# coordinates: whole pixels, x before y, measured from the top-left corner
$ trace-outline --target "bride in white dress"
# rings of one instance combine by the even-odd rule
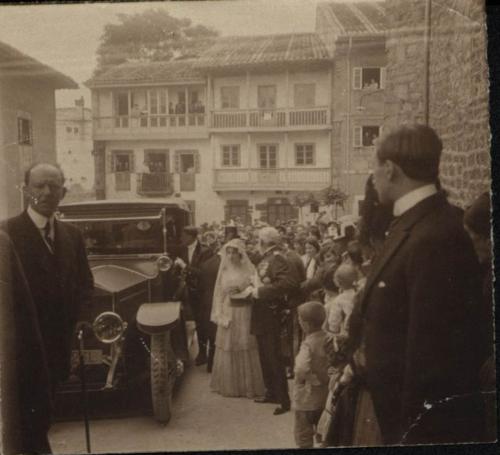
[[[243,242],[238,239],[233,239],[221,249],[221,261],[215,287],[211,318],[217,325],[216,348],[210,386],[213,390],[224,396],[253,398],[263,396],[265,391],[256,338],[250,332],[251,300],[243,298],[237,299],[231,297],[244,290],[250,285],[255,274],[255,268],[246,254]]]

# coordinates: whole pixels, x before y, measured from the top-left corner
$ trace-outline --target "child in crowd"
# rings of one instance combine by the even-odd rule
[[[329,299],[325,302],[326,318],[324,329],[329,332],[335,335],[346,335],[348,321],[353,309],[356,290],[356,283],[358,279],[358,273],[356,268],[352,264],[346,263],[342,263],[337,269],[334,274],[334,281],[339,290],[339,294],[332,299]]]
[[[295,360],[293,396],[293,408],[295,412],[294,423],[294,434],[296,443],[299,448],[312,448],[314,444],[314,438],[317,423],[322,413],[328,393],[328,359],[324,348],[326,335],[322,329],[325,319],[325,311],[321,302],[311,301],[298,306],[298,313],[299,323],[305,336]]]

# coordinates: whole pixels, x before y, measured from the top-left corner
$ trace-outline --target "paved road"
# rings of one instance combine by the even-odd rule
[[[294,447],[293,434],[293,416],[291,412],[278,416],[271,415],[275,405],[269,404],[256,404],[252,400],[241,398],[225,398],[210,391],[209,384],[210,376],[203,367],[192,366],[186,371],[173,402],[173,416],[171,422],[165,427],[160,426],[150,417],[141,417],[91,421],[91,440],[93,453],[201,450],[285,448]],[[52,428],[49,437],[55,454],[70,454],[85,453],[84,425],[83,421],[59,423]]]

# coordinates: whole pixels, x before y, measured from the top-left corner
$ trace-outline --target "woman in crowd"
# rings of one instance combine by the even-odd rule
[[[306,272],[306,280],[312,279],[314,276],[319,265],[317,257],[320,251],[320,247],[318,241],[313,238],[308,238],[305,242],[305,253],[302,258]]]
[[[265,391],[258,351],[256,337],[250,333],[251,300],[243,298],[236,298],[237,294],[246,289],[250,285],[256,270],[245,252],[245,246],[242,240],[232,239],[221,248],[221,262],[215,286],[211,318],[217,325],[216,347],[210,387],[215,391],[224,396],[253,398],[263,396]]]

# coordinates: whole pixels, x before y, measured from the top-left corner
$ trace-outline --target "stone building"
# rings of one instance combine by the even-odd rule
[[[387,126],[416,121],[425,122],[427,115],[429,125],[435,128],[443,140],[444,148],[441,166],[441,183],[448,192],[450,201],[464,208],[481,193],[490,188],[490,145],[488,97],[488,70],[486,56],[486,37],[484,3],[480,0],[442,0],[438,1],[406,0],[386,0],[387,22],[391,25],[387,40],[387,79],[386,84],[387,98],[385,120]]]
[[[0,219],[19,213],[24,206],[22,188],[25,168],[35,161],[56,162],[55,90],[79,88],[77,83],[70,78],[8,45],[0,41],[0,196]]]
[[[75,101],[75,105],[71,107],[60,108],[56,109],[56,135],[57,159],[65,174],[68,191],[65,198],[66,201],[75,201],[95,199],[94,180],[94,160],[92,152],[93,147],[92,132],[92,114],[90,109],[84,106],[84,101],[83,97]]]
[[[384,110],[386,99],[386,70],[387,60],[385,46],[385,37],[387,26],[385,11],[385,2],[332,3],[319,3],[317,10],[316,23],[316,32],[328,47],[333,57],[332,102],[332,146],[331,153],[335,175],[335,184],[348,195],[347,210],[355,214],[359,214],[359,205],[363,200],[366,181],[368,177],[374,153],[373,141],[381,135],[384,125]]]
[[[93,131],[96,172],[96,192],[98,198],[147,197],[177,194],[187,201],[193,210],[196,224],[215,220],[240,218],[243,222],[258,219],[272,223],[298,217],[294,196],[306,192],[317,192],[329,186],[339,188],[350,196],[343,213],[358,213],[373,151],[373,140],[381,133],[384,108],[385,65],[384,2],[363,2],[354,4],[327,3],[318,5],[316,32],[258,36],[223,37],[199,59],[149,63],[129,63],[113,68],[87,83],[92,91]],[[306,207],[301,214],[307,217],[309,211]]]

